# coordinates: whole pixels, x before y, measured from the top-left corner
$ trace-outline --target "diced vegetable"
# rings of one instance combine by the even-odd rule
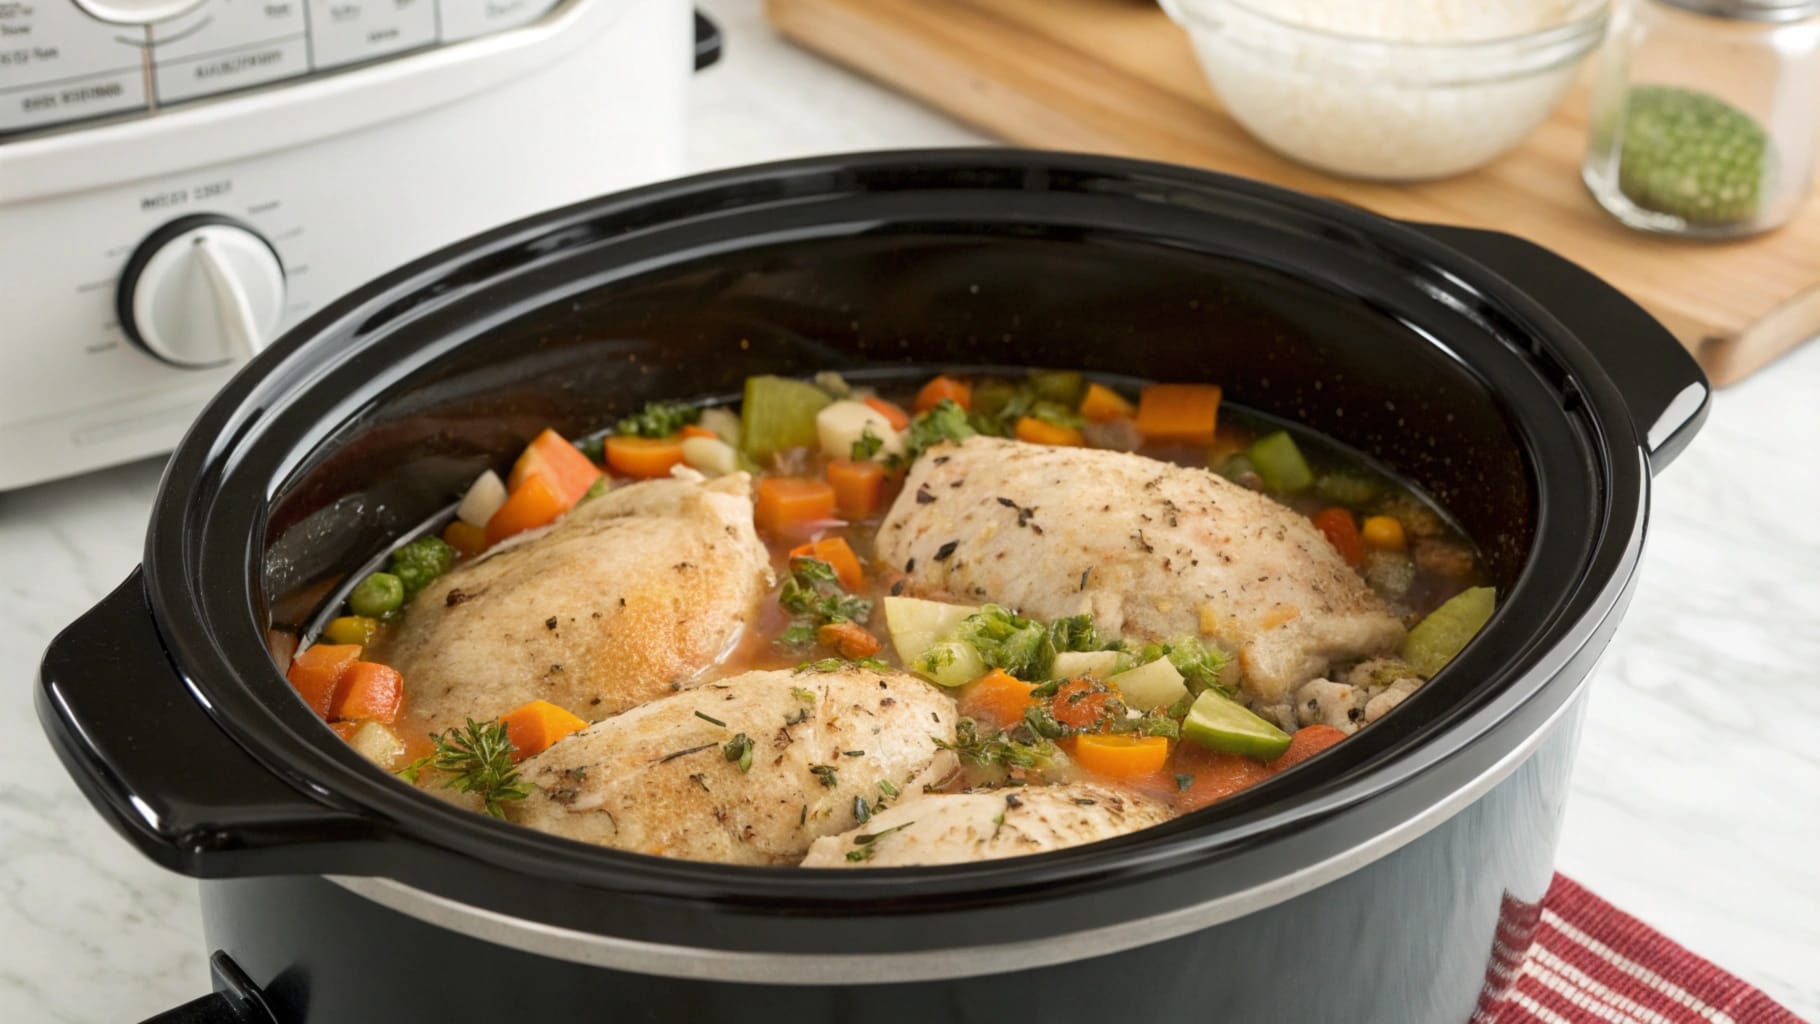
[[[1370,586],[1381,594],[1393,600],[1403,600],[1414,581],[1415,569],[1413,561],[1403,553],[1384,550],[1372,550],[1367,552],[1362,570],[1362,574]]]
[[[1051,701],[1049,711],[1055,722],[1073,731],[1099,731],[1105,728],[1114,713],[1113,704],[1119,700],[1119,693],[1106,683],[1083,679],[1064,683],[1056,692]]]
[[[350,741],[363,723],[349,722],[329,722],[328,726],[336,735],[345,741]]]
[[[335,723],[339,725],[351,725],[352,729],[345,738],[354,750],[385,770],[392,771],[399,767],[406,753],[405,744],[389,725],[370,719],[357,723]]]
[[[679,436],[682,440],[695,439],[719,439],[719,435],[712,429],[694,424],[689,424],[682,427]]]
[[[852,661],[873,657],[882,650],[882,644],[870,631],[854,622],[827,622],[816,629],[816,642],[838,652],[842,658]]]
[[[1080,407],[1080,414],[1090,422],[1103,423],[1134,417],[1137,408],[1129,401],[1107,386],[1096,383],[1090,383]]]
[[[907,664],[940,641],[950,639],[965,619],[981,611],[978,606],[959,605],[901,596],[886,596],[883,600],[885,622],[899,659]]]
[[[484,526],[477,527],[459,519],[450,522],[443,532],[442,539],[463,557],[471,558],[482,553],[487,548],[486,532]]]
[[[1065,651],[1056,654],[1049,673],[1051,679],[1070,679],[1088,677],[1111,679],[1117,674],[1121,656],[1118,651]]]
[[[1265,760],[1270,760],[1282,755],[1289,747],[1291,738],[1280,729],[1217,691],[1208,689],[1196,699],[1182,725],[1182,736],[1211,750]]]
[[[387,572],[374,572],[363,579],[351,591],[348,600],[349,609],[356,615],[381,619],[390,617],[399,611],[405,601],[405,590],[403,582],[396,576]]]
[[[983,420],[995,420],[1020,397],[1020,389],[1011,382],[996,378],[984,378],[974,382],[972,387],[970,411]]]
[[[560,497],[564,509],[572,507],[602,475],[602,471],[584,454],[552,429],[545,429],[528,445],[515,464],[506,482],[508,492],[517,493],[531,478],[540,477],[547,481],[552,492]]]
[[[972,404],[970,385],[964,381],[945,376],[937,376],[926,384],[919,392],[914,403],[914,410],[919,413],[928,411],[944,400],[953,402],[964,410],[970,409]]]
[[[1403,646],[1402,658],[1425,679],[1435,675],[1463,650],[1490,618],[1495,608],[1495,591],[1489,587],[1476,587],[1462,591],[1434,610],[1410,631]]]
[[[709,432],[709,436],[687,436],[680,443],[682,459],[685,464],[709,476],[724,476],[739,470],[738,455],[734,447]]]
[[[1313,481],[1312,472],[1292,436],[1286,431],[1278,431],[1257,440],[1246,454],[1266,488],[1276,493],[1293,493],[1306,489]]]
[[[533,476],[510,494],[507,501],[489,521],[486,530],[487,541],[490,546],[517,534],[550,525],[566,512],[570,505],[544,476]]]
[[[1323,510],[1314,516],[1313,523],[1348,564],[1356,567],[1364,563],[1365,545],[1351,511],[1342,507],[1334,506]]]
[[[510,753],[511,761],[518,762],[542,752],[561,739],[588,726],[585,720],[554,704],[543,700],[534,700],[505,714],[500,720],[504,727],[507,738],[514,749]]]
[[[697,422],[701,416],[700,408],[685,406],[679,403],[658,401],[649,403],[639,412],[619,420],[615,428],[617,435],[626,437],[665,438],[675,436],[688,425]]]
[[[740,418],[728,409],[721,407],[715,407],[703,410],[700,422],[701,427],[711,431],[722,440],[737,449],[740,443],[741,429]]]
[[[1163,657],[1113,676],[1110,681],[1116,686],[1128,706],[1144,712],[1156,707],[1169,707],[1189,693],[1184,678],[1167,657]]]
[[[811,384],[778,376],[761,375],[748,378],[745,385],[740,424],[741,445],[745,453],[754,458],[764,458],[792,448],[815,445],[819,438],[816,421],[817,414],[832,402],[827,393]]]
[[[1088,389],[1088,383],[1079,371],[1037,371],[1032,373],[1028,381],[1028,388],[1035,399],[1055,403],[1072,412],[1079,410]]]
[[[971,684],[961,699],[959,709],[961,714],[1000,729],[1009,727],[1021,721],[1026,711],[1037,703],[1031,694],[1036,684],[1017,679],[1002,670],[994,670]]]
[[[988,671],[988,667],[972,645],[962,641],[943,641],[935,644],[907,663],[912,671],[941,686],[958,687],[979,678]]]
[[[1032,416],[1024,416],[1017,420],[1014,432],[1018,439],[1029,443],[1056,446],[1078,447],[1084,445],[1085,441],[1081,431],[1072,427],[1055,425]]]
[[[1324,500],[1339,505],[1355,508],[1363,507],[1373,501],[1382,492],[1378,480],[1354,472],[1342,471],[1321,474],[1314,482],[1315,493]]]
[[[1272,774],[1284,771],[1312,757],[1346,738],[1347,734],[1331,726],[1317,724],[1302,727],[1292,735],[1290,744],[1284,754],[1269,762],[1268,767]]]
[[[288,680],[307,704],[323,719],[329,718],[337,690],[350,667],[359,660],[362,650],[361,646],[325,644],[319,643],[311,646],[294,658],[286,674]]]
[[[677,437],[659,438],[613,435],[605,439],[605,455],[608,466],[617,473],[638,479],[654,479],[668,476],[673,468],[684,460],[684,441]]]
[[[875,454],[901,454],[904,450],[903,438],[887,416],[861,401],[843,400],[828,405],[816,414],[815,421],[822,452],[830,458],[850,458],[854,453],[855,444],[869,435],[878,439]]]
[[[432,535],[420,537],[394,550],[389,558],[389,572],[400,580],[407,601],[428,585],[453,567],[456,557],[455,549],[440,537]]]
[[[791,558],[813,558],[827,563],[832,567],[841,586],[850,592],[859,590],[863,582],[863,569],[858,557],[844,538],[835,537],[819,540],[790,550]]]
[[[876,515],[884,508],[885,470],[878,462],[870,460],[857,461],[845,458],[832,460],[826,468],[826,478],[835,491],[836,509],[841,517],[851,520],[864,520]]]
[[[1362,526],[1362,540],[1368,547],[1380,550],[1401,551],[1406,547],[1406,536],[1400,521],[1391,516],[1384,515],[1368,516]]]
[[[1216,385],[1158,384],[1141,389],[1136,421],[1139,431],[1152,443],[1208,445],[1213,442],[1217,427],[1217,417],[1222,390]]]
[[[910,426],[910,416],[899,406],[894,403],[876,396],[869,396],[862,399],[865,405],[884,416],[889,423],[892,430],[901,432]]]
[[[1202,808],[1267,779],[1271,770],[1265,763],[1250,757],[1208,750],[1192,742],[1178,744],[1174,770],[1189,777],[1189,786],[1177,794],[1175,805],[1178,810],[1186,812]]]
[[[913,460],[929,448],[944,442],[961,442],[977,434],[968,415],[959,405],[945,401],[916,417],[907,433],[907,457]]]
[[[1104,777],[1127,781],[1138,780],[1159,773],[1167,763],[1170,747],[1170,741],[1161,736],[1139,736],[1127,734],[1083,735],[1074,740],[1072,753],[1075,761],[1084,770]]]
[[[496,472],[488,470],[478,476],[464,495],[457,508],[456,515],[460,521],[482,529],[507,498],[507,488]]]
[[[379,629],[379,621],[373,617],[355,615],[338,617],[330,621],[323,630],[322,636],[329,644],[363,646],[371,643]]]
[[[800,536],[812,530],[811,525],[834,517],[835,497],[833,487],[825,481],[796,477],[766,476],[758,480],[755,489],[755,522],[760,529],[775,536]]]
[[[404,695],[403,677],[396,669],[374,662],[356,661],[348,666],[336,690],[329,717],[341,720],[373,720],[389,724],[394,722],[401,707]]]

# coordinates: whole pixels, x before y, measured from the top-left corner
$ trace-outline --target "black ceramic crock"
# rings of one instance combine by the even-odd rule
[[[143,568],[51,644],[42,667],[37,710],[63,761],[97,808],[148,857],[199,879],[220,992],[166,1019],[302,1022],[541,1020],[784,1023],[1061,1020],[1461,1022],[1503,985],[1488,965],[1494,941],[1525,944],[1550,874],[1586,676],[1617,626],[1641,552],[1650,476],[1680,450],[1705,413],[1708,385],[1676,341],[1633,303],[1562,258],[1505,235],[1386,221],[1355,209],[1241,180],[1154,164],[1050,153],[975,150],[846,156],[727,171],[583,203],[458,244],[359,290],[285,336],[228,385],[173,455],[150,525]],[[1307,423],[1389,464],[1442,499],[1486,550],[1502,607],[1479,640],[1399,711],[1318,759],[1228,801],[1141,834],[1035,857],[948,867],[832,872],[695,864],[593,848],[483,818],[424,795],[366,764],[293,697],[267,648],[268,633],[301,630],[346,580],[545,425],[585,432],[653,398],[736,392],[745,375],[1033,364],[1107,375],[1222,383],[1229,400]]]

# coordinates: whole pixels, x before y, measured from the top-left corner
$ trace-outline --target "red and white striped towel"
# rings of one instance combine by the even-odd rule
[[[1557,874],[1540,906],[1506,898],[1484,990],[1471,1024],[1800,1024],[1801,1020],[1757,989],[1694,954],[1565,877]]]

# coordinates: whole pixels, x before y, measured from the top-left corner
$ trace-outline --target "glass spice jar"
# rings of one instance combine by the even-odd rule
[[[1623,223],[1639,229],[1697,238],[1736,237],[1772,229],[1790,220],[1809,191],[1820,120],[1820,0],[1630,0],[1615,11],[1598,72],[1583,178],[1599,202]]]

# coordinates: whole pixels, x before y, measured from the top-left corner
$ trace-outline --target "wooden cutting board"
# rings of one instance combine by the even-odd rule
[[[796,42],[1017,144],[1164,160],[1249,176],[1348,201],[1392,217],[1487,227],[1517,233],[1584,264],[1641,302],[1677,333],[1720,386],[1739,380],[1820,332],[1820,202],[1810,202],[1792,224],[1772,234],[1738,242],[1696,244],[1626,230],[1597,207],[1580,182],[1579,165],[1587,134],[1587,89],[1583,86],[1519,148],[1477,172],[1444,181],[1409,186],[1338,179],[1289,162],[1256,143],[1223,111],[1201,74],[1185,35],[1151,0],[767,0],[768,15],[782,33]]]

